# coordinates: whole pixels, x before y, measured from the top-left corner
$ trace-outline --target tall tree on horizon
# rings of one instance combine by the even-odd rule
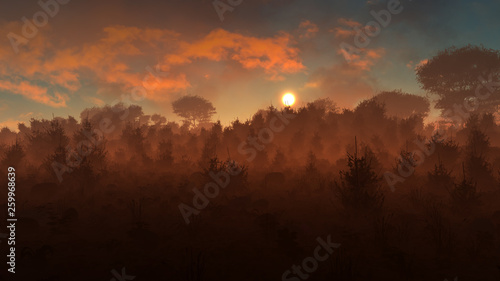
[[[190,124],[193,128],[198,124],[206,123],[210,122],[212,116],[216,113],[216,109],[211,102],[206,99],[196,95],[194,96],[185,96],[178,99],[172,102],[172,106],[174,113],[183,118],[184,118],[183,122]]]
[[[456,109],[457,106],[462,107],[462,111],[469,112],[471,108],[475,108],[476,113],[491,113],[496,112],[500,103],[500,92],[499,88],[500,74],[500,51],[479,46],[468,45],[461,48],[451,47],[441,51],[427,62],[416,68],[417,81],[420,83],[422,89],[438,97],[436,105],[436,108],[441,109],[443,117],[457,116]],[[467,118],[462,116],[462,124]]]

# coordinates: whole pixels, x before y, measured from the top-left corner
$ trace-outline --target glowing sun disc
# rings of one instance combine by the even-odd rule
[[[295,102],[295,97],[294,95],[290,93],[287,93],[282,97],[282,101],[285,106],[290,106],[294,104]]]

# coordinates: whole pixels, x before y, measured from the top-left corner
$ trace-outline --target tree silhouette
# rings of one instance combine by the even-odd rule
[[[211,102],[201,97],[197,96],[185,96],[178,99],[172,103],[174,113],[183,118],[184,118],[183,122],[188,123],[193,127],[195,127],[198,121],[198,124],[210,122],[211,117],[216,113],[216,109]]]
[[[377,211],[382,207],[384,200],[384,196],[380,189],[381,178],[376,173],[373,169],[372,156],[369,155],[368,150],[360,157],[357,152],[357,141],[354,155],[347,153],[348,169],[340,171],[340,182],[335,181],[335,191],[342,204],[346,210],[356,213],[367,211]]]
[[[387,91],[381,92],[373,98],[375,100],[380,103],[385,104],[386,113],[390,116],[396,116],[402,118],[407,118],[413,115],[418,115],[427,116],[430,110],[430,102],[424,97],[405,93],[400,90],[396,90],[392,91]]]
[[[105,173],[106,165],[106,158],[107,154],[105,146],[106,146],[106,142],[103,137],[95,133],[96,129],[88,119],[83,119],[81,128],[73,134],[73,140],[76,145],[76,151],[81,159],[81,163],[75,168],[75,172],[82,175],[81,176],[83,180],[88,181],[96,178],[100,174]]]
[[[209,163],[210,159],[211,159],[217,156],[217,146],[219,145],[221,136],[222,134],[222,126],[219,120],[218,122],[214,124],[210,132],[205,140],[200,161],[200,167],[204,167]]]
[[[477,112],[494,112],[500,102],[500,92],[496,88],[488,97],[488,90],[494,89],[489,85],[483,85],[484,81],[497,82],[500,75],[500,51],[489,49],[482,47],[469,45],[461,48],[452,47],[440,52],[426,63],[417,68],[417,79],[423,89],[439,97],[435,108],[443,109],[443,116],[451,115],[446,111],[453,110],[455,105],[462,105],[467,102],[473,107],[474,103],[478,105]],[[476,96],[478,88],[482,99],[475,98],[473,102],[465,99]]]
[[[475,180],[480,187],[487,188],[485,187],[491,188],[494,184],[495,181],[491,167],[491,164],[487,161],[487,157],[491,149],[490,145],[490,141],[488,137],[479,127],[479,119],[477,115],[472,115],[467,121],[466,125],[469,132],[467,142],[465,148],[465,170],[471,178]]]
[[[31,131],[26,136],[26,153],[31,156],[30,158],[36,162],[44,159],[57,150],[59,146],[65,147],[69,144],[70,140],[64,128],[59,120],[55,119],[50,121],[46,120],[37,120],[32,118],[30,121]]]
[[[458,210],[466,213],[468,211],[479,203],[479,195],[477,192],[477,184],[471,180],[467,179],[466,175],[465,168],[463,168],[463,178],[461,182],[455,185],[454,189],[450,193],[451,198],[452,202],[452,207],[456,210]]]
[[[6,167],[8,166],[12,166],[16,168],[19,166],[26,155],[23,148],[20,143],[16,140],[15,144],[12,145],[8,147],[3,156],[1,160],[1,164]]]
[[[429,172],[427,173],[428,185],[432,187],[434,189],[441,189],[450,190],[453,185],[454,181],[454,179],[452,175],[451,176],[452,171],[448,170],[444,165],[442,161],[439,159],[437,164],[435,164],[433,169]]]
[[[173,145],[172,140],[168,139],[167,141],[163,140],[159,142],[158,149],[158,160],[163,164],[167,165],[171,165],[173,162]]]

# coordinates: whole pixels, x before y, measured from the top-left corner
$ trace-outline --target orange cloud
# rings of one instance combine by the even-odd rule
[[[108,87],[118,87],[122,93],[130,92],[138,86],[146,88],[146,98],[153,100],[165,100],[170,92],[176,92],[188,89],[191,85],[187,74],[181,72],[182,67],[202,59],[214,61],[237,61],[244,69],[261,69],[271,81],[284,79],[283,74],[295,73],[305,69],[299,58],[299,49],[290,46],[293,44],[292,36],[286,33],[281,33],[273,37],[259,38],[230,32],[220,29],[216,29],[200,39],[192,41],[182,41],[179,34],[170,30],[119,26],[110,26],[103,29],[103,38],[77,47],[59,47],[56,52],[47,36],[42,32],[27,45],[16,55],[4,45],[0,46],[0,58],[5,61],[0,66],[0,79],[5,81],[0,85],[0,89],[16,94],[20,94],[32,100],[49,106],[58,107],[66,106],[67,94],[77,91],[81,88],[81,79],[88,77],[95,79],[99,88]],[[164,57],[161,72],[154,67],[137,71],[136,66],[138,60],[146,62]],[[52,86],[62,93],[47,94],[53,91]],[[160,57],[153,58],[151,54],[159,54]],[[310,25],[308,30],[313,32],[314,28]],[[50,86],[40,86],[49,82]]]
[[[340,48],[338,53],[349,59],[349,64],[353,66],[354,68],[362,71],[366,71],[370,70],[377,60],[382,57],[385,53],[385,48],[371,49],[364,48],[358,49],[358,52],[349,53],[344,49]]]
[[[359,22],[355,21],[351,19],[341,18],[339,18],[337,22],[342,25],[353,28],[356,27],[360,27],[363,25]]]
[[[407,68],[415,70],[419,67],[426,64],[428,61],[428,59],[424,59],[419,62],[415,64],[414,61],[412,61],[408,62],[406,66],[407,66]]]
[[[299,30],[301,33],[299,36],[299,38],[307,38],[305,39],[313,38],[319,31],[319,29],[317,25],[308,20],[304,20],[306,21],[302,21],[299,26]]]
[[[295,73],[305,69],[299,58],[299,49],[288,46],[293,42],[291,36],[286,33],[282,33],[272,38],[257,38],[229,32],[222,29],[216,29],[202,39],[192,43],[183,42],[178,46],[180,47],[177,53],[165,56],[165,63],[168,65],[181,65],[188,64],[200,59],[205,59],[214,61],[231,60],[238,61],[245,69],[251,69],[262,68],[270,80],[284,80],[283,74]]]
[[[335,37],[340,38],[347,38],[355,36],[356,32],[355,30],[342,28],[343,27],[337,27],[330,31],[333,32],[335,35]]]
[[[368,73],[362,70],[358,66],[344,63],[325,68],[320,68],[313,73],[311,75],[308,82],[304,86],[304,92],[310,95],[323,96],[331,97],[340,107],[352,108],[353,107],[362,100],[373,96],[376,82]]]
[[[80,88],[79,75],[73,72],[66,71],[62,71],[56,74],[52,75],[51,76],[51,80],[50,80],[53,85],[59,85],[71,91],[75,91],[79,89]]]
[[[7,127],[8,128],[12,131],[17,131],[18,129],[18,123],[23,123],[22,121],[13,119],[14,118],[10,118],[5,121],[1,122],[0,123],[0,129],[3,128]]]
[[[330,32],[333,32],[337,38],[347,38],[354,37],[356,34],[356,30],[353,29],[362,27],[362,24],[353,20],[349,19],[341,18],[336,21],[342,26],[330,30]]]
[[[415,67],[415,69],[428,63],[429,60],[428,59],[424,59],[420,61]]]
[[[106,103],[102,100],[98,98],[90,96],[84,96],[83,99],[85,101],[93,104],[97,106],[104,106],[105,104]]]
[[[58,93],[56,93],[52,96],[47,93],[47,89],[39,86],[30,84],[29,82],[23,81],[18,84],[15,84],[8,81],[0,81],[0,89],[21,95],[31,100],[47,105],[54,107],[65,107],[68,96]]]

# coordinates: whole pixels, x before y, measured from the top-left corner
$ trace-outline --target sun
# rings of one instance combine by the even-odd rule
[[[285,106],[292,106],[295,102],[295,96],[291,93],[287,93],[282,97],[282,101]]]

